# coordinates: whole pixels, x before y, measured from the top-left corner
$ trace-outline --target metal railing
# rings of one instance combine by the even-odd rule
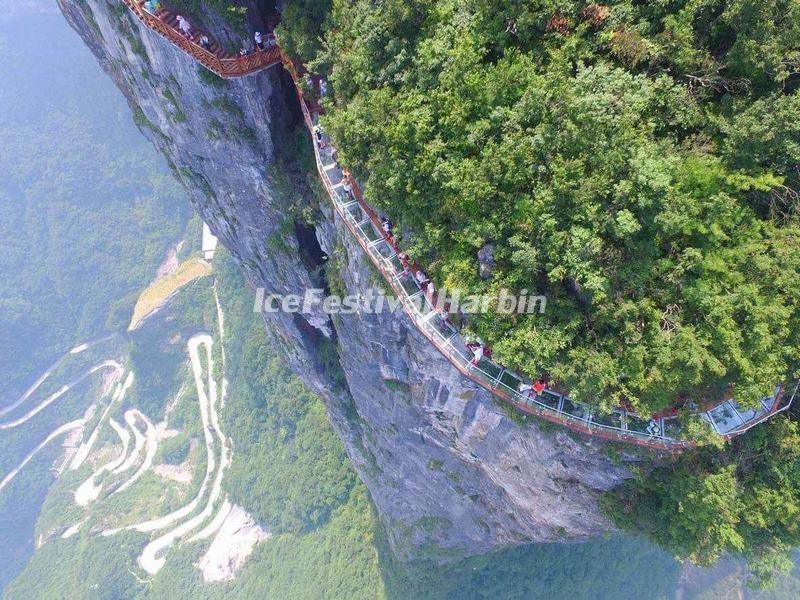
[[[668,429],[681,428],[678,417],[642,418],[631,412],[617,410],[605,414],[597,412],[596,407],[580,403],[552,389],[547,389],[540,395],[523,394],[519,390],[520,383],[530,383],[521,376],[485,358],[477,364],[469,357],[459,331],[438,316],[434,307],[435,302],[416,282],[411,272],[399,261],[397,251],[382,230],[377,214],[365,200],[357,182],[350,178],[355,198],[339,194],[346,176],[329,155],[327,163],[314,131],[315,119],[301,90],[299,69],[278,46],[241,58],[221,58],[190,40],[157,17],[147,12],[137,0],[123,0],[128,7],[150,28],[163,36],[204,66],[224,78],[244,76],[281,63],[293,78],[305,124],[312,136],[316,164],[320,179],[337,213],[401,302],[404,311],[421,334],[431,342],[448,361],[466,377],[524,413],[532,414],[584,434],[672,452],[694,447],[698,442],[666,434]],[[790,407],[800,388],[800,382],[787,400],[783,386],[777,386],[774,395],[762,401],[762,409],[746,419],[733,400],[727,400],[692,416],[706,421],[723,437],[731,439]],[[741,422],[731,429],[721,428],[713,413],[721,410]],[[341,180],[334,182],[329,176],[335,172]]]

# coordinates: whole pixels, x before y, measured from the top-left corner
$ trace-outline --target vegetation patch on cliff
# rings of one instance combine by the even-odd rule
[[[602,6],[571,1],[523,7],[513,2],[395,1],[381,3],[334,1],[316,64],[328,72],[332,90],[324,123],[339,146],[341,160],[364,181],[367,196],[408,234],[407,246],[445,287],[473,293],[497,293],[501,288],[535,290],[548,296],[544,315],[481,315],[470,322],[471,329],[493,346],[496,359],[533,377],[546,373],[563,383],[575,398],[613,408],[624,400],[645,414],[673,405],[679,395],[719,398],[733,386],[740,401],[756,401],[771,394],[774,384],[795,377],[800,363],[800,202],[800,149],[796,114],[799,110],[800,3],[750,1],[680,2],[667,5],[621,1]],[[477,251],[491,241],[498,265],[489,279],[479,275]],[[309,15],[326,3],[307,2]]]

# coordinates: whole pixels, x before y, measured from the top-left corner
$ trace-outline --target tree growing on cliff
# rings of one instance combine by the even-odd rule
[[[278,31],[282,48],[292,56],[296,56],[305,62],[309,62],[316,57],[322,46],[321,41],[327,18],[331,10],[332,0],[295,0],[284,4]]]
[[[617,525],[629,530],[643,532],[681,559],[689,559],[700,565],[712,565],[724,554],[742,555],[751,561],[751,582],[761,586],[770,583],[775,574],[786,572],[793,565],[786,552],[800,543],[800,428],[796,421],[780,417],[758,427],[731,443],[724,451],[706,450],[684,455],[646,475],[630,482],[606,497],[605,506]]]

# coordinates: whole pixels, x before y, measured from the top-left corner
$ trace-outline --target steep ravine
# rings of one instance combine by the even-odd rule
[[[397,553],[402,557],[449,557],[482,552],[528,541],[543,542],[585,538],[610,528],[595,503],[599,492],[611,488],[629,474],[608,457],[602,444],[537,424],[518,425],[493,398],[461,375],[400,315],[339,315],[332,321],[323,314],[303,315],[266,314],[266,334],[285,350],[293,367],[322,398],[355,466],[368,487]],[[128,99],[142,132],[160,149],[188,190],[196,209],[238,261],[251,284],[275,293],[302,293],[306,288],[325,286],[354,293],[376,286],[378,275],[318,189],[309,167],[310,145],[297,144],[304,137],[290,77],[279,67],[237,81],[213,82],[189,58],[131,17],[120,0],[58,0],[63,12]],[[220,20],[204,23],[219,39],[238,39]]]

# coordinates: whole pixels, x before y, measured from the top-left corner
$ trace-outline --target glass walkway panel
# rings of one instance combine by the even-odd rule
[[[709,414],[713,421],[717,431],[724,434],[734,430],[744,425],[745,421],[736,409],[734,403],[729,400],[709,411]]]

